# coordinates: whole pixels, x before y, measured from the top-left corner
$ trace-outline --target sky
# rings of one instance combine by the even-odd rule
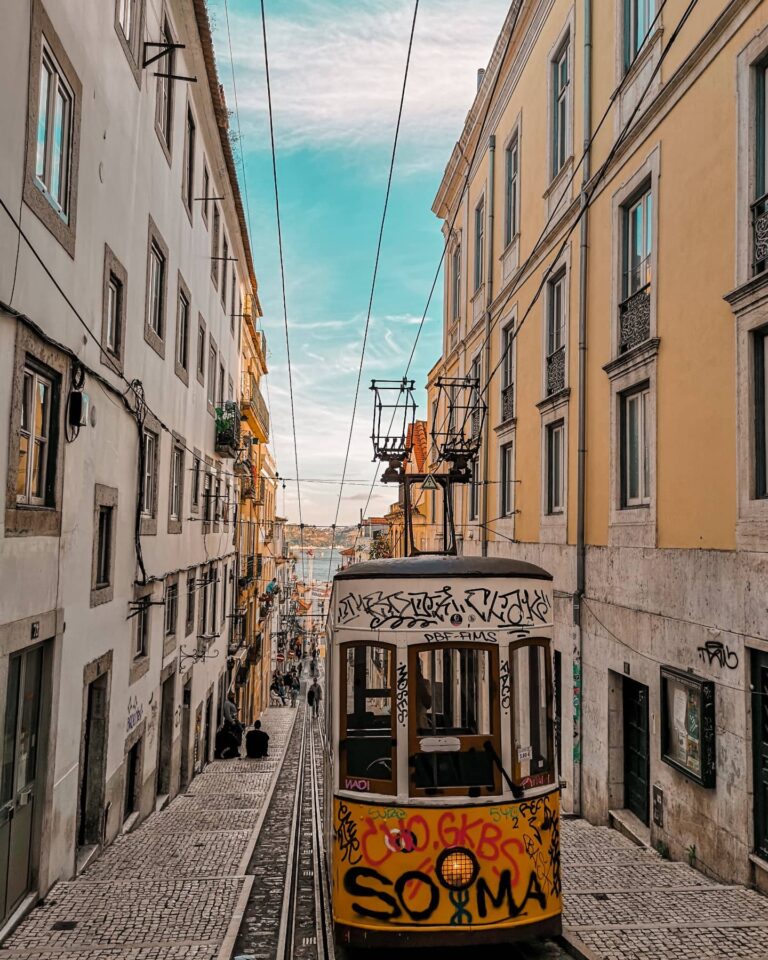
[[[273,419],[271,445],[286,489],[279,491],[277,511],[294,523],[333,524],[353,410],[354,395],[414,6],[413,0],[265,0],[302,511],[299,511],[279,262],[259,0],[209,0],[220,77],[230,109],[235,112],[232,67],[237,93],[234,154],[240,169],[241,149],[246,178],[242,185],[267,340],[269,375],[262,385]],[[403,376],[443,248],[441,224],[430,208],[476,92],[477,68],[485,67],[508,8],[508,0],[421,0],[339,523],[354,524],[365,506],[376,464],[372,463],[372,377],[399,380]],[[441,355],[442,277],[430,306],[409,376],[416,380],[417,417],[426,419],[426,374]],[[397,487],[376,484],[367,515],[380,515],[397,499]]]

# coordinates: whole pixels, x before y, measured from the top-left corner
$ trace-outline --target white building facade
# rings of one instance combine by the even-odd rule
[[[58,879],[72,877],[103,847],[186,786],[213,754],[214,735],[227,683],[227,645],[234,603],[234,496],[241,315],[258,307],[256,284],[204,0],[21,0],[6,6],[0,44],[2,142],[0,153],[0,518],[0,933]]]

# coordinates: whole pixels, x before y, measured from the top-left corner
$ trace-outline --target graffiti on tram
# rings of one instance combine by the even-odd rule
[[[475,629],[498,628],[526,631],[550,625],[552,621],[551,599],[545,590],[535,588],[519,587],[509,590],[484,587],[468,587],[464,581],[424,590],[412,590],[412,583],[389,592],[378,590],[365,593],[352,589],[338,599],[337,622],[340,627],[357,627],[374,630],[425,629],[440,627],[452,628],[471,627]]]
[[[334,801],[335,877],[341,911],[352,923],[369,922],[388,925],[409,925],[415,923],[439,926],[495,924],[521,917],[535,921],[557,914],[561,908],[558,796],[551,795],[517,803],[481,808],[402,809],[397,807],[377,807],[349,800]]]

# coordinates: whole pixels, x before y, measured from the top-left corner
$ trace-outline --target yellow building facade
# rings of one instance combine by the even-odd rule
[[[511,6],[434,203],[446,240],[443,353],[427,379],[430,424],[446,422],[445,394],[436,388],[439,377],[476,377],[488,408],[474,482],[454,489],[461,552],[516,557],[539,563],[555,576],[555,688],[564,806],[598,822],[617,821],[632,833],[722,878],[768,885],[768,614],[768,477],[766,473],[766,363],[768,336],[768,216],[766,212],[765,72],[768,55],[768,5],[758,2],[523,0]],[[439,495],[430,494],[430,514],[440,515]]]
[[[242,319],[240,411],[241,428],[240,453],[236,465],[239,481],[238,522],[236,528],[238,565],[238,609],[230,652],[233,665],[234,688],[242,722],[253,723],[267,706],[272,656],[271,620],[270,611],[277,598],[274,586],[276,566],[272,548],[274,537],[276,493],[275,466],[268,448],[270,425],[268,407],[261,390],[261,380],[268,373],[264,332],[256,329],[252,309],[248,307]]]

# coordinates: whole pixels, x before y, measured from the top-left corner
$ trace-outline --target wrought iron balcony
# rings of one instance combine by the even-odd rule
[[[502,422],[505,422],[514,418],[514,384],[510,384],[502,389]]]
[[[768,266],[768,194],[765,194],[752,203],[751,208],[753,243],[753,273],[757,274],[765,271]]]
[[[254,432],[263,443],[269,440],[270,418],[266,403],[260,391],[258,383],[254,377],[250,376],[246,387],[243,392],[243,417],[248,420]]]
[[[241,558],[241,566],[239,580],[239,585],[242,589],[254,580],[254,555],[251,554]]]
[[[232,458],[236,458],[240,432],[240,415],[239,404],[233,401],[226,401],[216,407],[215,442],[215,448],[216,452]]]
[[[650,283],[638,290],[620,304],[620,341],[619,345],[620,353],[624,353],[649,339],[650,335]]]
[[[565,346],[563,345],[548,356],[546,363],[546,383],[547,395],[549,396],[557,393],[565,388]]]

